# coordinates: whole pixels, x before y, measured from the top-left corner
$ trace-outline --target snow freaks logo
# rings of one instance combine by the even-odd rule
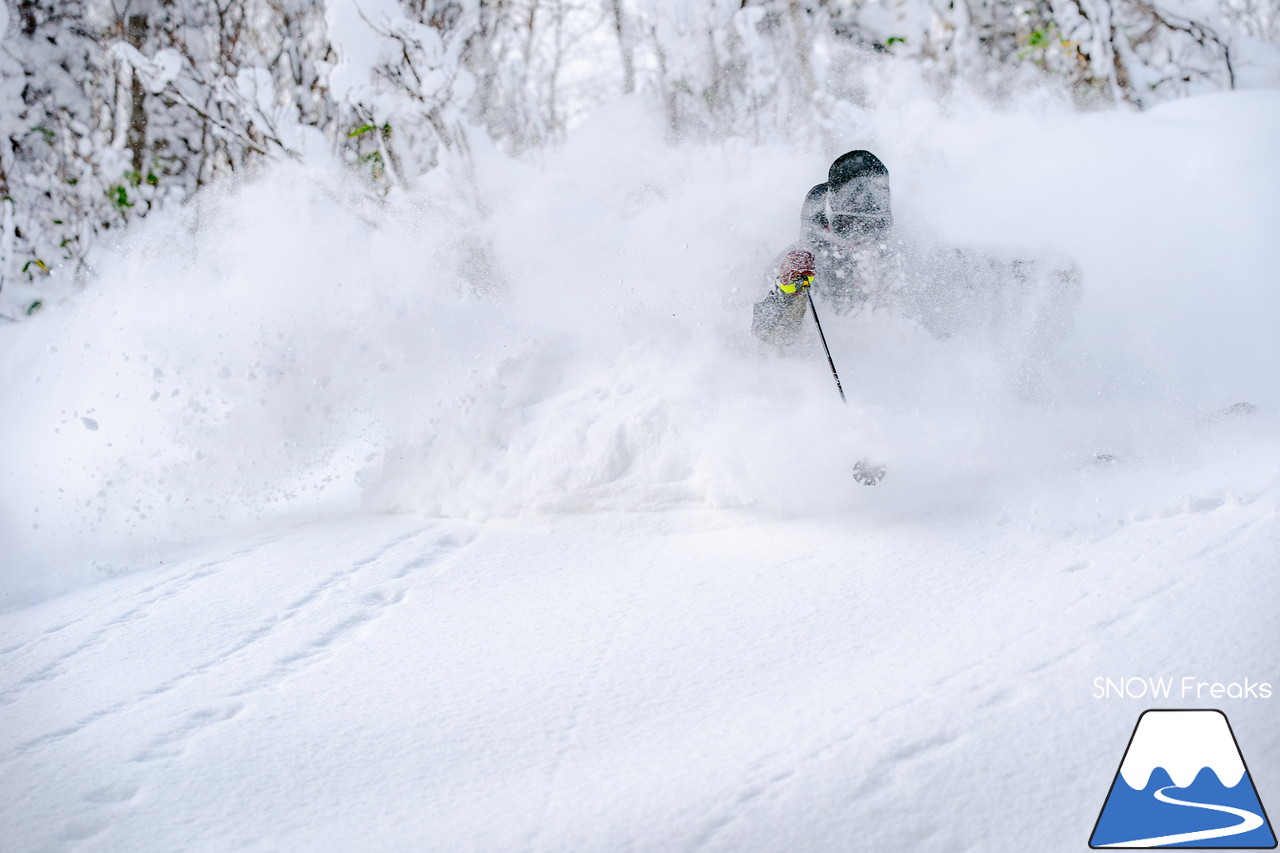
[[[1139,718],[1088,843],[1091,848],[1150,848],[1273,849],[1278,844],[1225,714],[1217,710],[1146,710]]]
[[[1222,699],[1270,699],[1274,693],[1270,682],[1257,682],[1248,678],[1227,683],[1202,681],[1192,676],[1186,676],[1176,679],[1172,677],[1143,677],[1113,678],[1100,676],[1093,679],[1092,698],[1097,699],[1156,699],[1181,698],[1185,700]]]

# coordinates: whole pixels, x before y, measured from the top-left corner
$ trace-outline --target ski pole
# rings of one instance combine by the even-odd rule
[[[832,373],[834,379],[842,401],[847,405],[847,400],[842,385],[828,345],[826,341],[810,290],[806,288],[806,294],[808,298],[810,308],[812,312]]]
[[[853,468],[853,476],[858,483],[868,486],[875,486],[884,478],[886,471],[885,467],[864,459],[858,461]],[[812,310],[815,322],[838,390],[843,403],[847,404],[847,400],[818,316],[810,291],[806,289],[810,309]]]

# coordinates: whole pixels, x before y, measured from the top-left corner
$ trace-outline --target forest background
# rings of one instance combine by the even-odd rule
[[[996,104],[1030,90],[1085,110],[1124,104],[1135,110],[1198,92],[1280,84],[1280,15],[1273,0],[712,0],[341,0],[316,5],[305,0],[5,0],[0,15],[0,316],[15,321],[93,278],[96,259],[135,221],[190,198],[227,175],[251,175],[271,161],[339,158],[364,175],[369,195],[382,198],[434,174],[445,189],[434,196],[459,220],[482,224],[490,206],[475,188],[474,155],[484,145],[516,157],[535,157],[600,107],[631,96],[660,109],[671,141],[745,139],[839,150],[837,136],[879,93],[876,81],[904,69],[940,103],[959,90]],[[484,241],[466,237],[473,267],[484,268]]]

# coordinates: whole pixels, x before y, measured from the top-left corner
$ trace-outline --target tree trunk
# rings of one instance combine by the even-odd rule
[[[36,15],[38,4],[35,0],[20,0],[18,7],[19,17],[21,21],[21,32],[23,36],[30,39],[34,37],[39,25],[39,21]]]
[[[138,72],[133,70],[131,86],[131,107],[130,120],[126,144],[132,152],[132,168],[139,180],[145,179],[147,120],[145,99],[146,93]],[[146,40],[148,25],[147,15],[130,15],[127,20],[126,33],[126,42],[140,52]]]
[[[788,6],[795,42],[795,54],[804,90],[800,106],[806,109],[817,88],[817,83],[812,68],[810,57],[812,42],[806,25],[805,12],[796,0],[790,0]]]
[[[8,274],[13,261],[15,204],[10,196],[7,176],[4,170],[0,167],[0,291],[4,290]]]
[[[616,34],[618,39],[622,62],[623,72],[623,94],[632,94],[635,89],[635,77],[633,53],[626,29],[622,4],[622,0],[611,0],[611,10]]]

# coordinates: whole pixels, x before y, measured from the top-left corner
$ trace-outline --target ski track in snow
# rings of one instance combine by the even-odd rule
[[[262,545],[240,550],[220,560],[202,563],[193,570],[139,589],[137,595],[147,597],[159,589],[160,593],[112,618],[69,651],[57,654],[54,660],[18,681],[14,687],[0,693],[0,707],[13,702],[20,696],[26,687],[65,673],[67,665],[84,652],[99,646],[121,626],[145,617],[149,608],[180,593],[189,592],[191,585],[214,574],[219,566],[250,555]],[[63,632],[89,620],[89,616],[85,615],[45,630],[35,638],[0,651],[0,655],[16,655],[21,658],[23,652],[33,652]]]
[[[544,850],[542,841],[552,809],[560,797],[559,781],[566,759],[575,747],[576,736],[584,715],[599,691],[602,677],[623,632],[632,622],[635,605],[644,576],[640,574],[629,581],[631,589],[619,613],[611,619],[612,625],[609,629],[597,655],[588,667],[573,700],[570,721],[559,736],[559,743],[548,769],[546,780],[541,787],[541,802],[538,808],[540,816],[527,842],[526,851]]]
[[[403,601],[411,575],[435,569],[468,544],[475,533],[438,531],[436,525],[418,526],[378,544],[363,557],[311,579],[278,611],[265,613],[229,643],[220,636],[201,655],[183,661],[176,674],[140,685],[123,699],[67,721],[58,719],[66,710],[49,708],[46,720],[27,719],[23,728],[45,728],[41,733],[12,745],[0,753],[0,775],[21,778],[15,764],[67,741],[91,739],[96,728],[116,720],[142,719],[153,732],[127,761],[140,765],[180,757],[193,740],[234,719],[252,705],[255,696],[321,660],[333,645]],[[38,708],[43,700],[33,695],[44,686],[74,681],[96,666],[111,665],[108,645],[127,636],[150,618],[154,609],[181,596],[200,596],[202,583],[270,558],[269,549],[289,546],[287,534],[176,573],[163,581],[142,584],[119,599],[124,612],[88,613],[6,649],[0,706],[29,705]],[[141,784],[118,782],[85,790],[81,800],[94,806],[115,806],[131,802],[143,789]],[[60,837],[65,842],[84,841],[106,828],[109,822],[86,818],[71,822]],[[71,633],[83,626],[84,639],[57,649],[58,636]],[[103,651],[99,661],[81,660]],[[11,736],[20,730],[11,725],[5,728]],[[166,623],[162,632],[177,627]]]

